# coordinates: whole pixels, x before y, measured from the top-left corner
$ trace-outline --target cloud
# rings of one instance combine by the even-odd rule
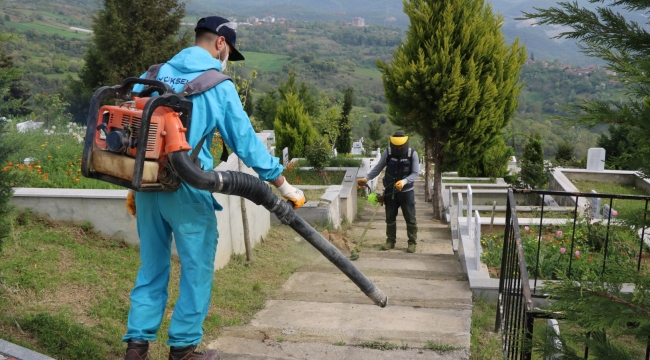
[[[528,27],[532,27],[537,26],[537,20],[535,19],[528,19],[524,20],[521,20],[517,22],[516,26],[517,28]]]

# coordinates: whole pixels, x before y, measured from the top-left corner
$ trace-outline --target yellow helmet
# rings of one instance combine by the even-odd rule
[[[401,131],[397,131],[391,136],[390,137],[390,143],[395,146],[401,146],[405,144],[408,140],[408,136],[407,136]]]

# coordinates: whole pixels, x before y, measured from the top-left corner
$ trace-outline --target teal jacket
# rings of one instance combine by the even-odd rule
[[[193,149],[203,137],[207,135],[206,139],[198,156],[205,171],[212,171],[214,161],[210,152],[210,148],[215,131],[218,130],[227,146],[237,154],[247,166],[252,168],[259,175],[262,180],[269,181],[275,180],[281,175],[283,168],[278,158],[270,155],[262,141],[258,138],[243,107],[237,91],[232,81],[225,81],[207,91],[187,98],[193,102],[193,111],[188,142]],[[211,56],[209,52],[197,45],[183,50],[160,68],[157,79],[169,85],[177,92],[182,91],[184,84],[192,80],[207,70],[214,69],[221,71],[221,62]],[[143,88],[137,85],[132,91],[139,91]],[[146,73],[141,76],[145,77]]]

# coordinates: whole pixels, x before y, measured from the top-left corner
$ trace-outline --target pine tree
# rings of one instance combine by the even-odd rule
[[[565,140],[559,144],[556,152],[554,157],[557,162],[561,165],[569,164],[575,157],[574,152],[575,154],[575,145],[571,142]]]
[[[342,107],[341,117],[339,123],[339,135],[336,141],[336,148],[338,153],[346,154],[350,153],[352,145],[351,140],[351,133],[350,114],[353,106],[354,96],[354,91],[351,87],[344,90],[344,99]]]
[[[28,89],[24,87],[19,76],[12,81],[7,92],[2,99],[3,103],[12,104],[3,113],[3,115],[22,116],[28,115],[32,110],[26,105],[31,96]],[[0,69],[10,70],[17,69],[11,56],[4,51],[0,55]]]
[[[545,169],[544,163],[542,142],[541,137],[539,134],[529,136],[523,150],[522,158],[520,164],[520,174],[521,179],[526,185],[532,189],[541,189],[548,181],[548,175]]]
[[[376,117],[369,125],[369,133],[368,138],[371,142],[372,140],[372,145],[373,149],[376,149],[380,147],[380,142],[383,136],[382,125],[378,120]]]
[[[286,100],[286,96],[290,93],[297,94],[305,112],[311,117],[319,117],[319,112],[318,101],[303,81],[299,88],[295,78],[295,72],[291,71],[286,82],[280,84],[278,91],[282,100]]]
[[[390,64],[380,61],[376,62],[383,75],[383,81],[391,122],[424,138],[426,148],[430,149],[435,168],[434,177],[433,214],[435,219],[442,219],[441,182],[442,171],[458,166],[464,161],[477,157],[508,122],[517,105],[516,97],[521,87],[518,83],[520,68],[525,60],[526,51],[517,41],[507,47],[500,28],[504,21],[502,17],[493,14],[491,7],[482,0],[453,0],[445,1],[423,0],[405,0],[403,9],[410,19],[406,40],[397,49]]]
[[[609,134],[602,134],[598,139],[597,146],[606,149],[606,159],[605,163],[608,168],[616,170],[639,170],[644,167],[650,147],[648,146],[646,134],[642,132],[636,127],[624,124],[619,125],[609,125]]]
[[[71,83],[66,99],[73,107],[76,119],[85,118],[89,104],[89,95],[100,86],[120,84],[126,77],[141,76],[151,65],[167,61],[180,50],[190,44],[192,35],[188,29],[181,35],[181,21],[185,15],[185,2],[180,0],[162,0],[158,1],[140,0],[103,0],[103,5],[92,18],[93,38],[84,57],[85,64],[79,73],[79,81]]]
[[[305,111],[299,99],[297,94],[287,93],[286,98],[278,107],[274,124],[274,128],[276,140],[276,156],[280,156],[284,147],[288,148],[290,157],[304,157],[306,146],[312,144],[318,135],[309,121],[309,117]]]
[[[273,129],[274,125],[275,117],[277,112],[278,102],[278,97],[275,90],[271,90],[263,95],[262,95],[256,103],[255,108],[255,115],[258,120],[264,129]]]
[[[650,116],[650,35],[643,24],[625,18],[618,9],[622,8],[634,14],[646,13],[650,8],[650,3],[628,0],[610,1],[595,2],[591,10],[573,2],[560,2],[558,7],[539,9],[531,13],[524,12],[524,19],[535,19],[538,24],[560,25],[567,30],[558,34],[556,38],[576,39],[581,45],[581,51],[588,55],[602,59],[607,63],[606,68],[617,73],[617,79],[625,88],[624,94],[628,97],[623,101],[587,100],[578,99],[576,103],[565,104],[565,108],[570,114],[566,117],[556,117],[572,124],[581,124],[592,126],[605,123],[630,126],[644,140],[636,150],[631,153],[632,158],[638,159],[638,163],[645,174],[650,174],[650,147],[646,140],[650,135],[650,126],[647,120]]]

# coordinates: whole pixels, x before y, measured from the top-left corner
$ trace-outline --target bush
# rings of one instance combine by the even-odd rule
[[[311,145],[307,145],[305,151],[305,156],[306,158],[314,169],[316,171],[320,173],[327,166],[331,153],[329,143],[327,137],[320,137],[316,139]]]

